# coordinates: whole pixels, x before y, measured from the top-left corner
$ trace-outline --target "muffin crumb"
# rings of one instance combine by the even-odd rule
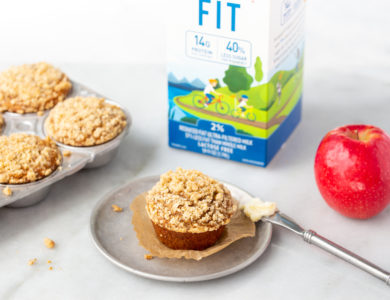
[[[123,239],[123,237],[120,237],[119,240],[122,241]]]
[[[30,259],[28,262],[28,265],[32,266],[33,265],[37,262],[37,260],[35,257],[34,259]]]
[[[115,204],[112,204],[112,210],[115,212],[122,212],[123,210],[124,209],[120,207]]]
[[[64,150],[63,152],[63,156],[66,157],[70,157],[72,153],[70,150]]]
[[[50,264],[53,262],[50,260],[48,260],[47,263]]]
[[[145,254],[144,257],[146,260],[150,260],[154,258],[153,257],[151,254]]]
[[[45,246],[50,249],[55,247],[55,242],[52,240],[48,238],[45,238],[44,241]]]
[[[11,196],[13,192],[11,188],[9,187],[5,187],[2,191],[4,195],[9,196]]]
[[[53,267],[51,266],[50,265],[49,270],[53,270]]]

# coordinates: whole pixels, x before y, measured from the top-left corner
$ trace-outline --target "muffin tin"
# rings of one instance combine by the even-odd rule
[[[24,207],[33,205],[44,199],[48,193],[52,184],[66,177],[75,173],[84,168],[93,168],[102,166],[109,162],[116,154],[121,143],[128,133],[131,123],[131,116],[127,110],[113,101],[76,82],[72,81],[72,89],[67,98],[78,96],[92,96],[105,98],[108,103],[113,104],[121,108],[126,116],[127,122],[126,126],[118,136],[111,140],[103,144],[87,147],[77,147],[65,145],[54,140],[62,153],[68,149],[72,154],[68,157],[62,156],[62,162],[60,167],[50,175],[40,180],[34,182],[22,184],[0,184],[0,207],[4,206],[13,207]],[[7,112],[3,114],[5,124],[0,135],[8,135],[19,132],[37,135],[45,139],[46,135],[44,124],[50,110],[47,110],[41,117],[35,113],[21,114]],[[3,195],[2,190],[7,186],[11,188],[12,192],[11,196]]]

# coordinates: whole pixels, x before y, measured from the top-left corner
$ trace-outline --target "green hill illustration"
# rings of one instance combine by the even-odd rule
[[[237,133],[251,135],[263,138],[269,137],[278,127],[293,109],[299,100],[302,90],[302,78],[303,74],[302,63],[303,58],[302,56],[295,69],[278,71],[272,77],[267,83],[259,84],[263,77],[261,60],[258,56],[255,63],[255,73],[253,78],[248,72],[246,68],[230,65],[226,71],[222,81],[219,79],[211,79],[212,81],[217,82],[211,96],[204,93],[204,91],[193,91],[189,94],[184,96],[178,96],[174,98],[174,103],[182,109],[195,117],[232,125],[236,128]],[[187,117],[183,122],[195,123],[196,119]],[[221,86],[223,82],[226,86]],[[243,100],[248,101],[243,104]]]

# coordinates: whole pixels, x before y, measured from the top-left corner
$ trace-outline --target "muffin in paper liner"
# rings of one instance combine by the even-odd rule
[[[234,242],[242,238],[255,236],[255,225],[241,210],[237,210],[230,220],[221,236],[214,245],[204,250],[175,250],[169,248],[160,242],[154,230],[153,225],[149,218],[145,208],[146,200],[146,192],[134,198],[129,208],[133,211],[132,223],[140,245],[148,251],[149,251],[151,256],[163,258],[181,258],[198,260],[216,253],[222,250]]]

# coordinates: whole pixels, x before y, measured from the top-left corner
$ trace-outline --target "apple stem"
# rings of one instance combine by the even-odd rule
[[[357,141],[358,139],[359,141],[359,136],[357,128],[355,131]]]

